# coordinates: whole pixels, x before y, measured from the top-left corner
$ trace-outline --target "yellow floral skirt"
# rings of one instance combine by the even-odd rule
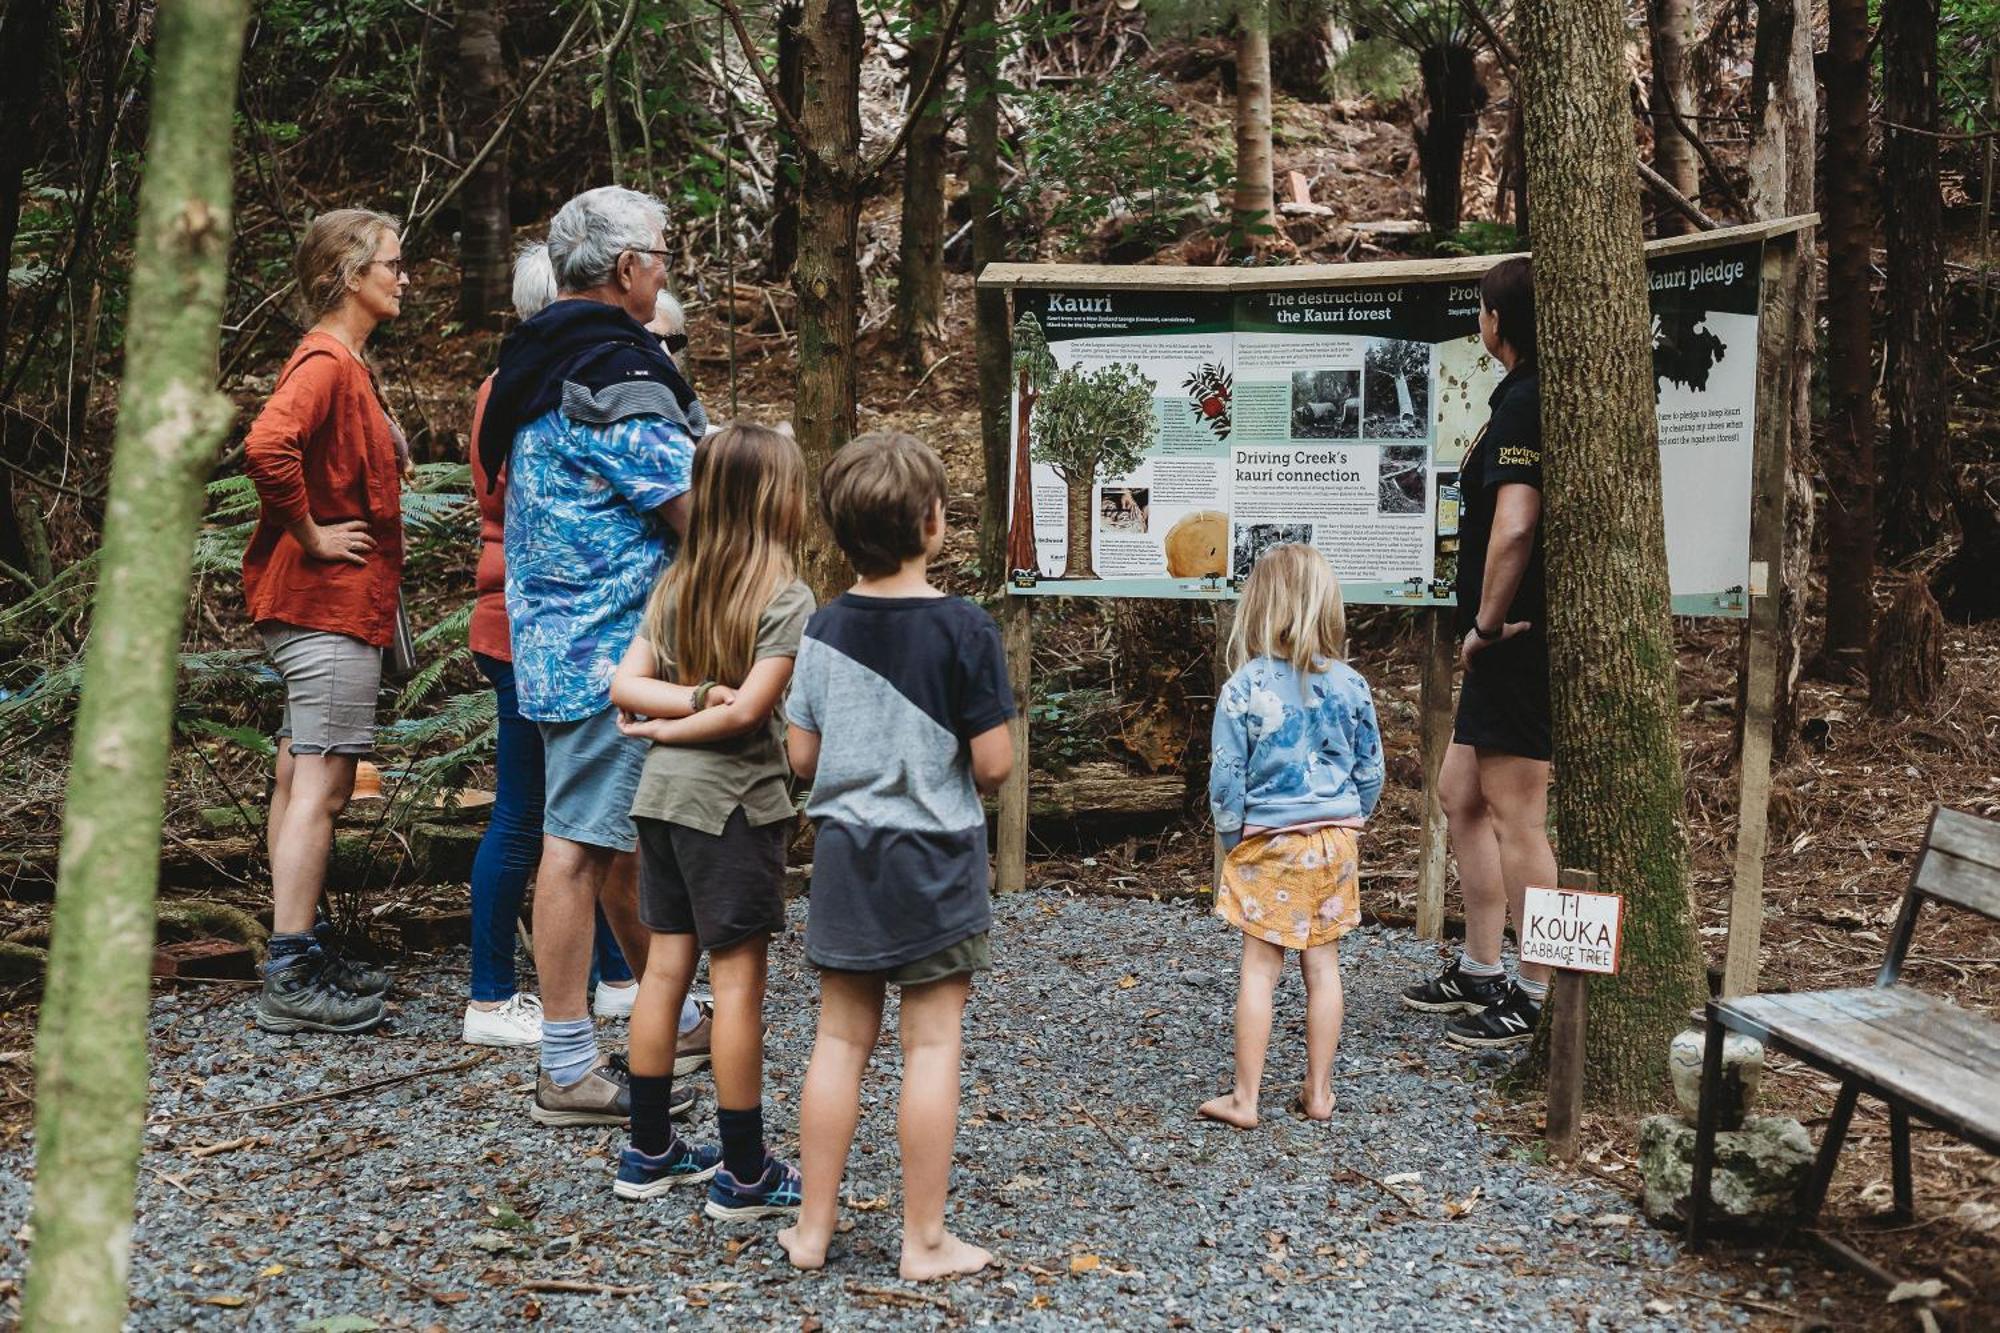
[[[1329,826],[1298,832],[1279,831],[1247,837],[1228,853],[1216,894],[1216,914],[1246,934],[1284,948],[1301,950],[1333,942],[1360,924],[1357,841],[1355,829]]]

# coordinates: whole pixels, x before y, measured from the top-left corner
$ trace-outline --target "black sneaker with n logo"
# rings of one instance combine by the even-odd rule
[[[1475,1014],[1459,1019],[1446,1026],[1445,1040],[1455,1046],[1479,1049],[1505,1048],[1530,1043],[1540,1018],[1541,1006],[1527,995],[1516,982],[1508,982],[1503,996],[1495,1003]]]
[[[1500,1000],[1505,993],[1507,982],[1504,972],[1488,976],[1475,976],[1461,971],[1461,958],[1454,956],[1453,960],[1438,976],[1404,990],[1401,995],[1402,1003],[1408,1008],[1421,1012],[1449,1014],[1475,1014]]]

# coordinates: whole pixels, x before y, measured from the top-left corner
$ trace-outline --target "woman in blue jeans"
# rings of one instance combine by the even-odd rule
[[[498,728],[495,801],[471,872],[472,958],[471,994],[463,1021],[462,1040],[474,1045],[533,1046],[541,1039],[541,1009],[538,997],[517,990],[515,939],[527,887],[539,863],[543,838],[544,761],[539,728],[518,715],[504,593],[503,529],[505,484],[489,487],[476,449],[471,451],[474,494],[481,513],[481,549],[476,578],[477,599],[469,635],[476,666],[496,691]],[[636,992],[634,976],[601,910],[596,919],[594,1013],[603,1018],[629,1015]],[[522,253],[515,267],[514,301],[520,318],[528,319],[555,298],[554,282],[544,249],[538,246]],[[683,1074],[700,1067],[706,1053],[706,1007],[691,998],[683,1008],[680,1025]],[[476,442],[491,378],[477,392],[471,438]]]

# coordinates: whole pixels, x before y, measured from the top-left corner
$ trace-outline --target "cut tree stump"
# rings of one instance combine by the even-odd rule
[[[1030,778],[1030,817],[1032,821],[1056,821],[1074,824],[1121,823],[1171,820],[1181,815],[1186,788],[1185,779],[1179,775],[1148,776],[1136,774],[1116,763],[1088,763],[1076,765],[1060,777],[1036,771]],[[989,814],[998,807],[989,799]]]
[[[1876,628],[1869,663],[1869,712],[1885,717],[1925,713],[1936,696],[1944,678],[1944,625],[1942,613],[1922,574],[1911,574],[1899,589],[1888,612]]]

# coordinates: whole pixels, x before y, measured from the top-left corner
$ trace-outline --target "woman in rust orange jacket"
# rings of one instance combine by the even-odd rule
[[[361,352],[376,326],[398,314],[407,281],[397,220],[369,210],[340,209],[316,217],[299,245],[297,271],[300,293],[316,321],[295,349],[245,441],[245,469],[258,490],[262,510],[242,566],[247,608],[286,687],[285,722],[279,734],[276,784],[268,817],[275,917],[256,1023],[271,1031],[360,1032],[381,1021],[388,975],[340,958],[314,932],[335,820],[352,794],[358,759],[371,751],[383,652],[394,636],[403,553],[400,498],[404,453]]]

